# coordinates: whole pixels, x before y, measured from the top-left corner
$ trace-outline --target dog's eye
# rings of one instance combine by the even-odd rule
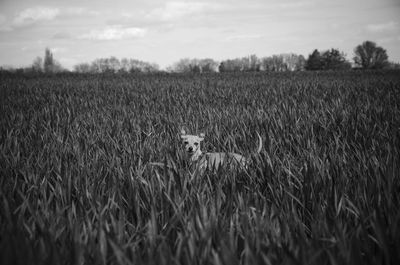
[[[196,143],[194,143],[195,146],[199,146],[198,145],[197,141]]]
[[[186,141],[185,140],[184,145],[187,145],[188,143],[188,141]]]

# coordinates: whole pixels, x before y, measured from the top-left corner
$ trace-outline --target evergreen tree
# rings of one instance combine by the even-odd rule
[[[323,59],[320,53],[317,49],[315,49],[312,54],[310,54],[306,62],[305,70],[322,70],[324,65],[323,63]]]
[[[53,72],[54,68],[54,62],[53,55],[50,50],[51,49],[47,48],[45,49],[44,66],[44,72],[47,73]]]

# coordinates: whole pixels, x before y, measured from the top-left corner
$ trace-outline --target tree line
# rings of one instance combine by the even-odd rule
[[[309,55],[307,59],[302,55],[292,53],[275,55],[263,58],[259,58],[255,55],[251,55],[246,57],[233,59],[224,60],[218,63],[210,59],[201,60],[195,59],[183,59],[176,63],[168,69],[171,72],[190,72],[194,73],[201,72],[254,72],[263,71],[272,72],[295,71],[301,71],[306,70],[310,71],[321,70],[334,70],[369,69],[400,68],[399,64],[389,62],[386,50],[378,46],[373,41],[366,41],[355,47],[354,52],[353,63],[347,60],[345,53],[333,48],[328,50],[322,51],[316,49]]]
[[[156,64],[140,61],[140,60],[124,58],[120,60],[115,57],[108,58],[100,58],[95,60],[91,63],[82,63],[74,66],[74,71],[80,73],[149,73],[156,72],[160,71],[159,66]]]
[[[307,59],[302,55],[291,53],[274,55],[266,57],[259,58],[255,55],[232,59],[223,60],[219,62],[209,58],[203,59],[194,59],[184,58],[166,68],[165,72],[178,73],[192,73],[257,72],[261,71],[270,72],[297,71],[336,70],[365,69],[382,69],[393,68],[400,69],[399,63],[389,62],[386,50],[375,43],[371,41],[366,41],[354,48],[354,52],[353,63],[347,60],[345,53],[333,48],[328,50],[320,51],[316,49],[309,55]],[[73,71],[79,73],[146,73],[161,72],[160,67],[156,64],[133,59],[124,58],[120,60],[115,57],[108,58],[99,58],[90,63],[82,63],[75,65]],[[66,71],[59,62],[55,60],[52,53],[49,48],[46,48],[44,58],[38,57],[34,60],[32,66],[21,69],[14,69],[14,71],[48,73],[57,73]]]

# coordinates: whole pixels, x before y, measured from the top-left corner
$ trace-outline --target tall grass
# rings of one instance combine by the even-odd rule
[[[0,75],[0,264],[400,264],[400,158],[400,76],[398,72],[352,72],[348,73],[303,73],[182,76],[178,75],[123,76],[89,75],[30,76]],[[228,171],[208,172],[202,176],[192,173],[181,151],[179,133],[182,125],[192,133],[206,132],[205,150],[232,151],[252,156],[252,166],[245,172]],[[264,147],[260,155],[253,155],[257,145],[256,131],[262,135]],[[172,169],[148,166],[152,160],[172,164]]]

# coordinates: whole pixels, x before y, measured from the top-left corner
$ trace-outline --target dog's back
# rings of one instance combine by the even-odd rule
[[[243,168],[247,168],[248,164],[248,160],[243,156],[235,153],[204,153],[203,157],[200,159],[199,164],[200,168],[205,169],[218,170],[220,166],[223,166],[227,168],[236,168],[238,167]]]

